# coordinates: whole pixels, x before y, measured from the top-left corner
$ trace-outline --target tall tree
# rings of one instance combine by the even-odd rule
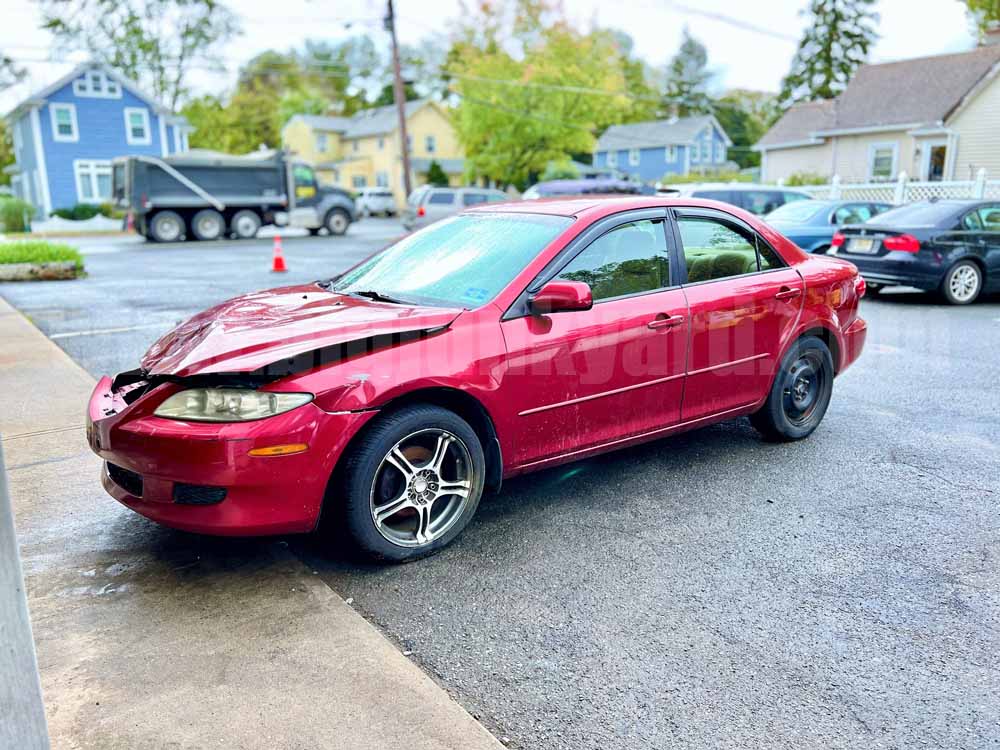
[[[43,27],[53,33],[58,44],[66,48],[86,50],[92,56],[142,84],[161,101],[176,109],[189,92],[187,77],[192,68],[197,66],[222,67],[216,54],[221,45],[240,32],[235,14],[217,0],[43,0],[39,0],[43,18]]]
[[[1000,0],[965,0],[969,16],[973,23],[977,34],[981,40],[986,32],[1000,25]]]
[[[706,47],[691,35],[685,27],[681,45],[667,67],[667,76],[664,100],[665,109],[671,114],[678,116],[685,116],[705,113],[711,111],[711,104],[708,92],[708,86],[714,74],[708,67],[708,56]]]
[[[759,140],[773,123],[779,112],[775,94],[741,89],[733,89],[713,101],[713,111],[720,124],[733,142],[733,146],[728,149],[728,156],[742,168],[760,166],[760,154],[752,149],[753,144]]]
[[[808,19],[804,35],[800,42],[789,72],[783,80],[779,99],[783,107],[796,102],[832,98],[844,90],[857,68],[867,60],[869,49],[879,37],[875,26],[880,18],[874,10],[876,0],[811,0],[808,10],[804,12]]]
[[[630,35],[621,30],[609,30],[608,33],[617,47],[621,60],[621,64],[628,104],[622,115],[621,122],[636,122],[653,119],[659,114],[658,88],[654,80],[654,72],[646,62],[634,54],[634,41]]]

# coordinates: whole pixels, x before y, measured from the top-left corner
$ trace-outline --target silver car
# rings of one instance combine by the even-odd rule
[[[491,202],[501,202],[510,200],[509,196],[500,190],[474,187],[441,187],[423,186],[413,191],[408,199],[406,207],[402,215],[402,223],[408,231],[424,227],[438,220],[456,213],[468,207]]]
[[[359,189],[355,203],[358,214],[365,216],[379,215],[392,216],[396,214],[397,208],[394,195],[388,188],[372,187]]]

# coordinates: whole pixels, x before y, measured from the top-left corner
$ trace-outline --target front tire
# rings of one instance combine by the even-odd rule
[[[831,399],[834,374],[834,365],[830,351],[822,340],[812,335],[797,341],[784,356],[764,406],[750,417],[752,425],[769,441],[784,442],[802,439],[811,434],[821,422]]]
[[[477,434],[465,421],[451,411],[432,405],[415,405],[382,415],[367,429],[345,458],[338,495],[342,499],[345,526],[352,540],[366,556],[380,561],[407,562],[435,553],[450,543],[462,532],[476,512],[483,490],[486,470],[483,450]]]
[[[350,217],[346,211],[338,208],[330,211],[325,218],[324,225],[332,236],[341,236],[345,234],[350,223]]]
[[[952,266],[945,275],[940,288],[941,294],[948,303],[954,305],[963,305],[970,304],[978,298],[983,286],[983,273],[977,264],[970,260],[963,260]]]

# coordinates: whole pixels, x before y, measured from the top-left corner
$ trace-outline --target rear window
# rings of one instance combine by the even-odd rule
[[[428,204],[439,205],[450,205],[454,203],[454,194],[449,192],[434,192],[429,197],[427,201]]]
[[[882,213],[870,219],[868,223],[876,223],[880,225],[889,225],[893,224],[914,227],[932,227],[939,226],[955,218],[960,211],[962,206],[952,203],[921,201],[892,209]]]
[[[422,187],[412,191],[407,200],[408,205],[415,206],[419,205],[423,197],[428,191],[428,187]]]

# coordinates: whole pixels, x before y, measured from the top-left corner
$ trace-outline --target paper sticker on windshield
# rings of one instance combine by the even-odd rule
[[[472,301],[479,302],[485,301],[488,296],[488,290],[476,287],[471,287],[466,289],[461,298]]]

